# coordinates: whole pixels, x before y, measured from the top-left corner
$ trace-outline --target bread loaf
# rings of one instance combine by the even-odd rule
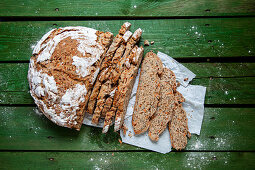
[[[133,115],[132,120],[132,124],[134,131],[135,134],[140,134],[146,131],[150,125],[150,121],[152,117],[155,113],[156,112],[160,96],[160,76],[162,73],[163,67],[162,63],[160,59],[157,55],[152,52],[148,52],[150,53],[147,53],[142,63],[137,92]]]
[[[45,116],[58,125],[79,130],[82,124],[84,114],[84,110],[86,105],[93,85],[99,71],[100,64],[104,55],[112,41],[113,37],[112,33],[106,33],[98,31],[94,29],[83,27],[66,27],[64,28],[54,29],[47,33],[42,38],[34,48],[33,55],[30,60],[28,75],[28,80],[30,88],[30,92],[35,102]]]
[[[160,79],[160,97],[157,110],[151,121],[149,129],[148,134],[151,140],[156,141],[158,141],[159,137],[160,134],[166,129],[168,122],[172,119],[176,105],[177,105],[175,98],[176,84],[176,80],[175,75],[172,71],[167,68],[164,68]]]

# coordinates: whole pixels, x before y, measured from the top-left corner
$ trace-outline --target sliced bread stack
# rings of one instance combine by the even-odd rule
[[[184,102],[184,98],[180,93],[176,91],[176,80],[175,75],[172,71],[167,68],[163,68],[163,64],[158,56],[152,52],[146,53],[146,55],[142,63],[136,99],[132,121],[133,128],[136,135],[142,134],[148,130],[148,135],[152,141],[158,141],[161,133],[166,129],[167,125],[169,125],[169,129],[171,140],[172,147],[178,150],[185,149],[187,142],[187,136],[190,136],[188,129],[186,112],[183,109],[181,102]]]
[[[108,130],[116,113],[117,113],[115,127],[115,131],[119,130],[122,127],[124,116],[126,112],[127,106],[135,79],[137,75],[138,69],[142,59],[143,53],[143,47],[139,47],[136,45],[139,41],[142,34],[142,30],[140,28],[136,30],[133,35],[129,30],[131,23],[125,22],[119,31],[119,34],[114,38],[113,42],[110,47],[106,54],[105,58],[102,62],[99,75],[96,81],[91,95],[89,101],[87,108],[88,113],[93,114],[92,121],[93,124],[98,124],[100,118],[105,118],[104,123],[103,133],[106,133]]]

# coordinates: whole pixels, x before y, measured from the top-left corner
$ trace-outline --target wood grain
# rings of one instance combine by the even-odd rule
[[[255,77],[255,63],[201,63],[182,63],[182,64],[194,73],[196,74],[196,78],[215,78],[213,77],[220,78],[225,78],[248,77]],[[21,91],[25,92],[29,89],[26,88],[28,84],[27,80],[27,76],[29,64],[27,63],[0,63],[0,92],[6,91],[13,92],[17,91]]]
[[[105,16],[116,17],[125,17],[129,16],[134,18],[139,16],[142,17],[149,17],[151,18],[157,16],[169,17],[178,16],[227,16],[250,15],[255,15],[255,2],[247,0],[200,0],[193,1],[185,0],[163,0],[159,1],[151,0],[140,1],[136,0],[131,1],[129,0],[119,0],[121,1],[114,0],[102,1],[104,0],[82,1],[84,0],[70,1],[57,0],[53,1],[44,1],[40,0],[34,1],[28,0],[24,1],[20,0],[2,0],[0,3],[0,16],[30,16],[39,17],[46,16],[53,17],[58,17],[60,16],[65,17],[69,16],[74,17],[80,16],[89,17],[101,17]]]
[[[103,151],[126,150],[141,150],[141,148],[125,144],[120,144],[118,140],[120,138],[119,134],[113,132],[113,128],[111,128],[108,134],[102,134],[102,129],[83,125],[80,132],[57,126],[46,118],[45,116],[36,114],[38,113],[35,107],[0,107],[0,127],[1,131],[0,136],[0,150],[6,149],[11,150],[54,150],[87,151]],[[254,114],[255,108],[205,108],[205,113],[200,136],[193,135],[189,141],[186,150],[191,151],[203,151],[207,150],[220,151],[230,151],[241,150],[246,151],[255,150],[254,142],[255,138],[254,131],[255,130],[254,123],[255,116]]]
[[[104,153],[92,152],[76,152],[74,153],[66,152],[3,152],[0,155],[1,165],[7,169],[29,169],[32,167],[36,167],[36,169],[84,169],[85,166],[88,169],[196,169],[222,169],[220,168],[229,169],[253,169],[254,167],[255,156],[254,152],[183,152],[177,152],[164,155],[162,154],[149,152],[143,153],[145,152],[108,152]]]
[[[255,40],[255,17],[250,18],[220,18],[198,19],[189,19],[167,20],[163,19],[157,20],[129,20],[132,24],[131,32],[140,27],[144,30],[140,44],[143,45],[144,40],[155,41],[154,45],[145,48],[145,52],[152,50],[155,52],[160,51],[165,53],[175,58],[204,58],[211,57],[215,58],[224,57],[232,57],[255,56],[255,43],[249,43]],[[111,31],[116,35],[118,30],[125,20],[111,20],[107,21],[38,21],[30,22],[26,21],[22,22],[1,22],[0,25],[0,61],[28,61],[32,53],[33,48],[43,35],[52,29],[57,27],[72,26],[84,26],[93,28],[104,31]]]
[[[85,166],[88,169],[156,169],[221,169],[253,169],[254,166],[255,156],[254,152],[177,152],[164,155],[163,154],[148,152],[125,152],[127,153],[119,152],[100,152],[102,153],[94,152],[45,152],[0,152],[0,159],[4,168],[9,169],[30,169],[32,165],[38,169],[84,169]]]
[[[205,104],[255,104],[255,97],[254,99],[255,91],[254,87],[255,81],[255,77],[241,77],[239,78],[206,78],[194,79],[190,84],[197,85],[201,85],[207,87],[207,90],[205,100]],[[12,83],[7,80],[3,80],[1,87],[4,88],[0,91],[0,104],[35,104],[31,96],[30,97],[29,89],[27,82],[26,77],[24,77],[19,84],[15,82],[15,83],[5,89],[4,89],[5,86]],[[27,85],[23,86],[21,84],[27,84]]]

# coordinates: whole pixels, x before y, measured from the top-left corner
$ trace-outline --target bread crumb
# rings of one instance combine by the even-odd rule
[[[177,85],[175,86],[179,87],[180,86],[180,82],[177,82]]]
[[[148,40],[145,40],[144,43],[145,46],[149,46],[150,45]]]
[[[154,43],[154,41],[151,41],[151,45],[155,44]]]
[[[185,78],[184,81],[187,81],[188,79],[189,78]]]
[[[122,142],[119,138],[118,140],[121,145],[122,143]]]
[[[132,135],[131,132],[130,130],[128,135],[131,139]]]

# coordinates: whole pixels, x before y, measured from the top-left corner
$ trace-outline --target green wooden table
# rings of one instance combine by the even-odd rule
[[[50,0],[46,1],[38,0],[0,0],[0,7],[0,161],[0,169],[124,169],[188,169],[192,168],[207,169],[226,169],[254,168],[255,158],[255,61],[255,1],[245,0],[174,0],[164,1],[148,0],[144,1],[134,0],[122,0],[118,1],[110,0],[78,1]],[[208,87],[205,102],[205,114],[200,137],[194,134],[189,141],[186,150],[180,152],[174,151],[166,155],[153,152],[119,142],[120,136],[112,130],[106,135],[101,134],[101,129],[83,126],[80,132],[56,126],[43,116],[37,114],[36,107],[29,93],[27,74],[29,59],[32,53],[32,48],[45,33],[53,28],[68,26],[85,26],[104,31],[111,31],[116,35],[119,28],[125,21],[132,22],[132,32],[140,26],[144,31],[140,44],[143,44],[144,40],[155,41],[154,45],[145,48],[145,52],[152,50],[166,53],[182,63],[198,76],[191,83]]]

